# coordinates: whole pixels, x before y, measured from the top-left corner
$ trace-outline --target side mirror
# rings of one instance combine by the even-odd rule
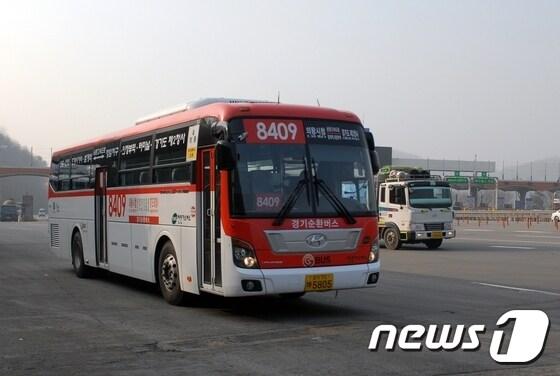
[[[379,158],[376,151],[375,150],[375,145],[373,136],[371,132],[367,131],[366,130],[365,135],[365,136],[370,155],[370,158],[372,166],[373,174],[377,175],[380,169],[380,165]]]
[[[225,141],[220,140],[216,145],[215,153],[216,157],[216,165],[218,170],[228,170],[226,171],[232,170],[235,166],[235,157],[234,159],[232,148],[230,143]]]
[[[370,158],[372,166],[372,170],[374,175],[377,175],[380,169],[380,164],[378,155],[376,151],[370,149]]]
[[[212,126],[212,133],[213,137],[219,140],[225,140],[227,137],[227,122],[221,121],[220,122],[214,123]]]
[[[375,145],[373,136],[371,132],[367,131],[365,133],[368,149],[371,151],[375,150]]]

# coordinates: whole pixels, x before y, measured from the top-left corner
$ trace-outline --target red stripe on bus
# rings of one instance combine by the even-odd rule
[[[124,188],[126,187],[115,187],[107,189],[107,194],[163,194],[196,192],[196,184],[190,184],[188,185],[159,186],[147,186]]]
[[[134,187],[127,188],[121,187],[107,188],[107,194],[155,194],[153,193],[162,194],[187,193],[196,191],[196,184],[190,184],[188,185],[158,186],[156,187],[152,186]],[[76,197],[85,197],[94,196],[94,189],[72,191],[54,192],[50,186],[49,188],[48,197],[51,198]]]
[[[94,196],[94,190],[92,189],[84,190],[68,191],[56,192],[50,187],[49,186],[48,197],[48,198],[52,198],[73,197],[85,197]]]
[[[129,216],[129,223],[151,224],[159,224],[159,217],[157,216]]]

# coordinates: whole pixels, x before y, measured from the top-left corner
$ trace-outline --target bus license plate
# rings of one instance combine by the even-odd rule
[[[441,232],[432,232],[432,234],[431,238],[434,239],[442,239],[443,237],[443,233]]]
[[[334,275],[331,273],[327,274],[305,275],[305,291],[322,291],[331,290],[334,285]]]

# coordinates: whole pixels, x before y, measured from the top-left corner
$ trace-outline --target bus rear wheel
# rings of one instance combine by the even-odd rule
[[[440,247],[443,241],[442,239],[429,239],[431,240],[427,240],[424,242],[428,249],[436,249]]]
[[[177,258],[172,242],[168,241],[163,246],[160,255],[158,265],[158,279],[159,285],[163,298],[169,303],[173,305],[179,305],[183,302],[185,294],[181,289],[179,277],[179,267]]]
[[[388,227],[384,232],[383,237],[386,248],[393,250],[396,250],[400,248],[402,244],[400,238],[400,234],[399,232],[396,228],[392,227]]]
[[[79,231],[75,231],[72,237],[71,247],[72,257],[72,263],[75,274],[80,278],[86,278],[90,277],[92,273],[92,269],[84,263],[83,249],[83,245],[81,235]]]

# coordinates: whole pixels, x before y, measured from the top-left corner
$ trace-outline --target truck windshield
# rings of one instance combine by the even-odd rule
[[[449,187],[443,186],[415,186],[408,188],[409,196],[410,206],[420,208],[448,208],[452,206],[451,191]]]
[[[294,121],[292,129],[294,142],[279,142],[273,138],[275,134],[282,135],[280,124],[277,132],[265,127],[275,123],[263,121],[261,136],[266,139],[256,142],[251,133],[251,126],[254,122],[245,122],[238,119],[230,122],[230,135],[233,141],[237,162],[235,170],[231,174],[231,207],[233,215],[238,216],[275,218],[290,198],[296,201],[285,214],[286,218],[314,216],[319,217],[340,217],[340,209],[336,207],[339,202],[352,216],[372,216],[375,212],[375,195],[369,154],[361,125],[329,121]],[[351,140],[338,139],[338,136],[352,130]],[[319,189],[319,183],[327,185],[328,189]],[[334,136],[327,140],[327,130]],[[265,137],[265,132],[273,135]]]

